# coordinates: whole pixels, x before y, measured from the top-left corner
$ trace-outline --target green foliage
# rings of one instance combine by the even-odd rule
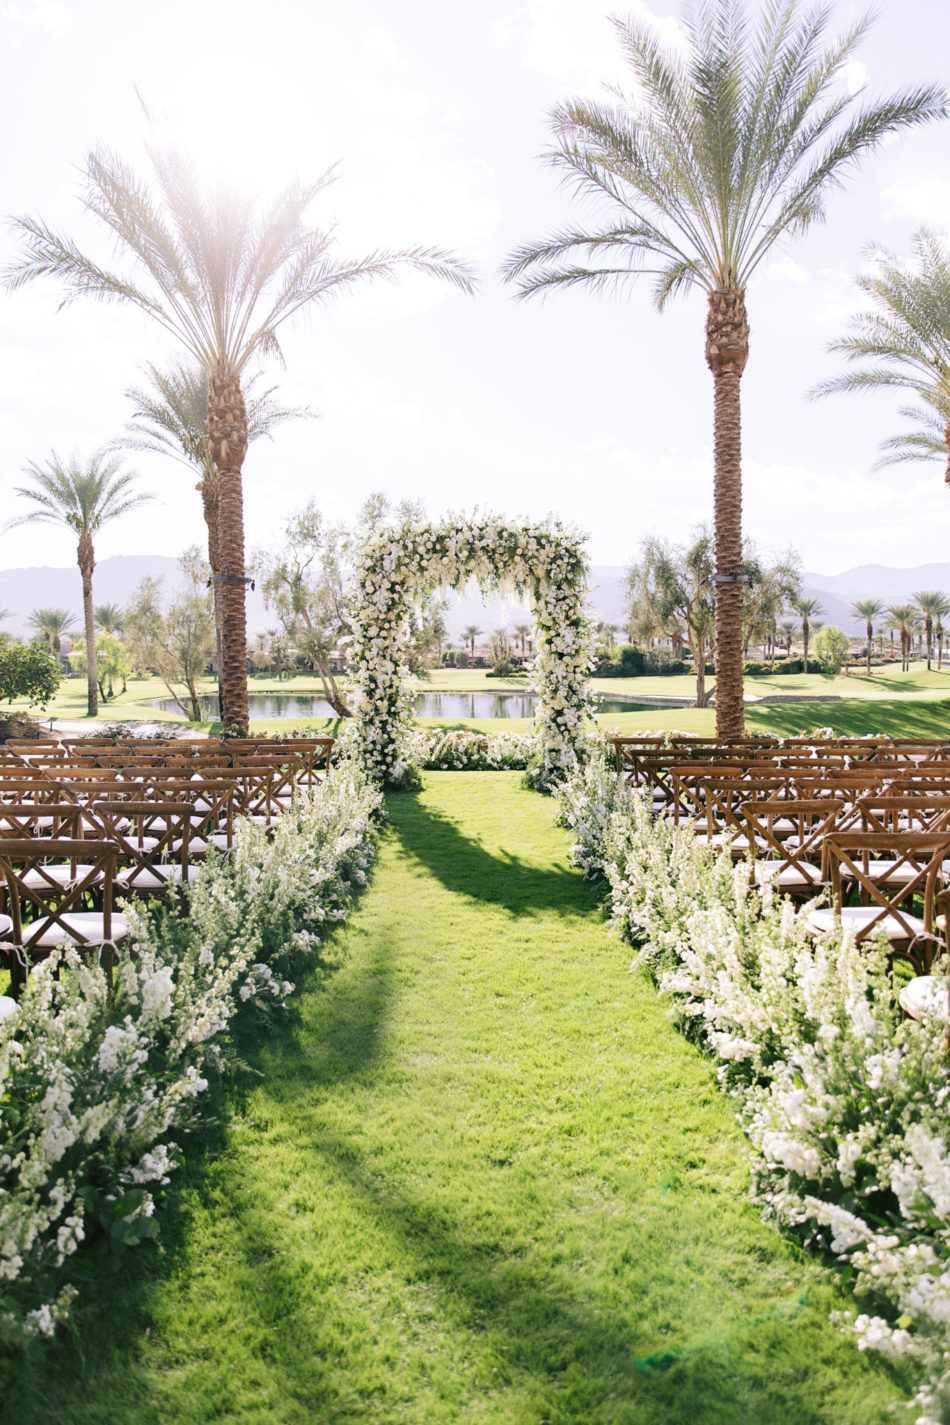
[[[819,661],[828,671],[837,674],[845,663],[850,652],[850,639],[841,629],[834,625],[826,625],[818,630],[813,641],[813,650]]]
[[[10,702],[16,699],[27,699],[29,706],[45,706],[55,694],[61,682],[61,670],[58,660],[44,641],[36,640],[28,644],[10,643],[0,647],[0,699]]]

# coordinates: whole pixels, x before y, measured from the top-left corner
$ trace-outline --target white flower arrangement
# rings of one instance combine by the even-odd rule
[[[802,910],[752,881],[750,865],[713,852],[687,830],[653,817],[650,804],[596,757],[560,791],[562,816],[576,837],[572,860],[590,876],[602,876],[608,885],[613,928],[639,947],[636,963],[647,965],[682,1026],[717,1056],[719,1084],[736,1102],[738,1116],[753,1146],[753,1187],[767,1217],[798,1229],[846,1266],[854,1292],[875,1309],[842,1321],[861,1348],[916,1360],[923,1382],[914,1400],[917,1425],[950,1421],[950,1087],[945,1022],[903,1022],[886,966],[886,944],[856,946],[852,936],[811,939],[804,934]]]
[[[281,1005],[294,987],[281,973],[293,956],[313,951],[327,926],[343,920],[375,854],[380,795],[352,764],[344,764],[278,820],[271,840],[264,829],[242,822],[231,858],[212,857],[184,900],[150,912],[132,904],[124,909],[132,925],[132,951],[117,964],[112,993],[102,972],[67,949],[34,968],[16,1013],[0,1025],[0,1340],[13,1345],[32,1337],[52,1335],[77,1293],[68,1279],[68,1260],[83,1242],[93,1221],[107,1230],[112,1250],[122,1250],[155,1233],[153,1189],[167,1181],[178,1153],[171,1135],[191,1116],[211,1074],[226,1063],[219,1041],[241,1003]]]
[[[412,779],[409,671],[402,662],[412,607],[443,590],[475,580],[483,590],[511,587],[532,605],[535,627],[535,656],[529,668],[538,698],[535,720],[538,749],[534,783],[541,789],[554,785],[575,770],[586,756],[593,706],[586,685],[592,662],[591,628],[585,609],[587,576],[581,536],[554,520],[522,525],[491,516],[447,517],[440,523],[407,522],[398,528],[384,528],[369,536],[360,547],[350,617],[352,633],[347,640],[356,714],[350,745],[369,776],[382,784],[397,785]]]

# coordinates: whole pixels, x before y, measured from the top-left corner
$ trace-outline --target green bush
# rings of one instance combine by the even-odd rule
[[[37,640],[28,644],[10,643],[0,648],[0,699],[11,702],[15,699],[26,698],[30,706],[45,706],[55,694],[60,684],[62,674],[57,657],[45,642]]]

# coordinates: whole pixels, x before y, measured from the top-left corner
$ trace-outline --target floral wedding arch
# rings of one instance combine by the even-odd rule
[[[587,681],[591,665],[590,623],[585,610],[587,574],[581,536],[552,519],[536,524],[513,523],[492,516],[448,517],[438,523],[409,522],[372,533],[359,548],[351,616],[349,658],[356,708],[351,747],[372,779],[396,786],[412,776],[406,745],[412,722],[409,671],[402,662],[413,608],[438,592],[476,581],[483,593],[511,588],[531,605],[535,629],[532,683],[538,695],[534,728],[539,740],[539,762],[533,780],[542,789],[565,777],[583,758],[592,723]]]

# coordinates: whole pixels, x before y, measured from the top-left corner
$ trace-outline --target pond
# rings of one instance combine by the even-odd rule
[[[416,694],[413,701],[415,717],[451,720],[533,718],[537,696],[534,692],[425,692]],[[248,697],[250,719],[280,719],[333,718],[335,714],[329,704],[317,694],[293,693],[250,693]],[[597,702],[597,712],[611,714],[683,705],[675,701],[630,702],[602,699]],[[203,696],[200,701],[203,720],[214,721],[218,719],[218,701],[216,696]],[[167,712],[180,712],[172,699],[153,699],[149,705]]]

